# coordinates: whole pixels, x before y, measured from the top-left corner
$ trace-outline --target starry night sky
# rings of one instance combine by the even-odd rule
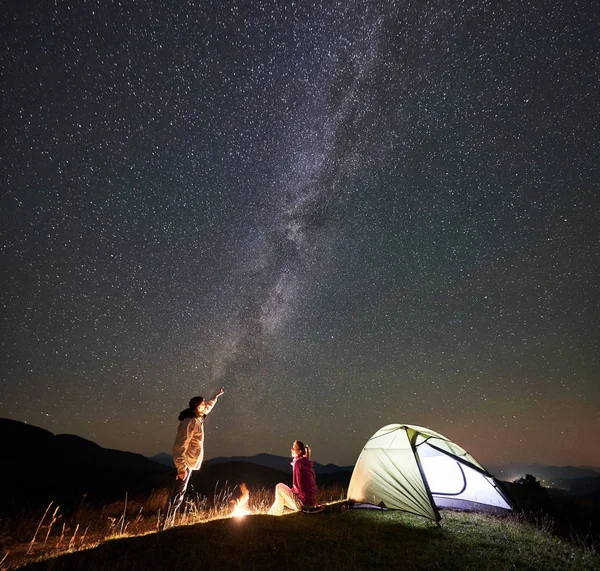
[[[364,443],[380,427],[391,422],[424,425],[454,439],[485,465],[513,461],[600,466],[600,389],[599,240],[600,218],[600,3],[594,0],[234,1],[158,2],[154,0],[24,2],[8,1],[0,25],[0,142],[2,299],[0,381],[0,415],[62,433],[78,434],[103,446],[151,455],[170,451],[179,414],[193,395],[212,396],[222,384],[226,392],[206,422],[206,457],[267,452],[286,456],[294,438],[310,443],[319,462],[354,463]]]

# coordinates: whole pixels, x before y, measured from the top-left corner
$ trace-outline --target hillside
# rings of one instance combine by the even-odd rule
[[[244,462],[269,467],[285,473],[292,474],[290,457],[281,456],[263,453],[250,456],[216,457],[206,461],[204,465],[231,462]],[[333,474],[340,472],[345,472],[352,473],[354,466],[340,466],[330,463],[324,465],[318,462],[314,461],[314,470],[317,475]],[[162,461],[166,462],[164,455],[158,455]]]
[[[446,512],[439,528],[423,519],[398,513],[369,510],[337,511],[308,516],[296,514],[280,517],[257,515],[239,519],[231,518],[176,528],[163,532],[105,542],[97,548],[70,554],[23,567],[30,571],[105,570],[185,570],[198,568],[210,570],[235,569],[290,570],[325,569],[345,570],[400,569],[405,571],[428,569],[460,570],[471,569],[543,569],[585,571],[600,568],[600,559],[597,554],[557,541],[549,534],[519,522],[514,518],[501,519],[477,514]]]
[[[238,461],[230,461],[215,464],[211,463],[204,464],[201,470],[194,474],[190,482],[196,492],[206,496],[214,494],[216,488],[221,489],[232,488],[243,482],[251,489],[274,488],[277,483],[282,482],[292,486],[292,473],[287,474],[275,469],[253,463]],[[352,473],[344,471],[326,473],[317,475],[317,486],[322,487],[338,486],[347,489]]]
[[[0,515],[44,510],[51,500],[67,512],[83,502],[100,505],[120,500],[147,497],[152,490],[161,491],[166,496],[173,483],[174,469],[138,454],[103,448],[90,441],[74,435],[55,435],[44,429],[7,419],[0,419],[0,440],[3,444],[2,478],[5,484],[0,490]],[[545,474],[566,479],[556,481],[564,485],[534,497],[523,496],[519,487],[510,486],[516,507],[535,517],[542,513],[551,518],[562,535],[568,537],[570,532],[598,537],[600,528],[599,513],[600,476],[593,469],[570,467],[545,467],[537,465],[513,465],[514,469],[525,470],[534,466],[538,471],[547,468]],[[207,498],[209,503],[219,493],[234,493],[237,486],[244,481],[253,492],[267,489],[270,494],[278,482],[291,483],[290,458],[264,454],[247,457],[217,458],[205,462],[201,470],[192,476],[189,498],[196,494]],[[316,463],[317,484],[320,489],[332,488],[337,499],[348,487],[352,472],[346,467],[339,467],[331,464],[323,465]],[[33,458],[36,469],[23,471],[22,466],[30,466]],[[167,462],[167,454],[156,459]]]
[[[3,444],[2,476],[6,485],[0,488],[0,513],[43,508],[51,501],[67,509],[76,506],[85,497],[85,501],[100,504],[122,499],[127,494],[129,498],[147,495],[152,489],[166,489],[172,486],[175,470],[168,466],[167,455],[160,455],[156,461],[134,453],[102,448],[93,442],[74,435],[56,435],[46,430],[20,422],[7,419],[0,419],[0,439]],[[279,482],[291,483],[291,474],[261,464],[260,460],[273,461],[280,467],[290,467],[289,459],[265,454],[258,457],[259,463],[226,458],[206,462],[200,471],[194,473],[191,480],[190,492],[212,497],[216,491],[230,491],[244,481],[251,489],[273,488]],[[332,470],[332,465],[325,467],[319,465],[321,469],[316,478],[320,487],[335,485],[347,488],[351,473],[342,469]],[[36,470],[23,471],[22,466],[30,465],[33,458]]]
[[[168,484],[171,480],[171,470],[139,454],[103,448],[92,442],[78,436],[65,434],[57,435],[43,429],[10,419],[0,419],[0,440],[2,444],[2,474],[4,486],[0,487],[0,508],[4,511],[46,505],[51,499],[65,506],[76,504],[84,495],[88,501],[106,502],[122,497],[126,492],[131,495],[146,494],[153,488]]]
[[[551,466],[538,464],[510,463],[505,465],[488,467],[489,471],[498,479],[506,481],[513,481],[528,474],[532,475],[547,487],[552,488],[558,488],[579,495],[589,492],[595,492],[600,489],[600,468],[577,466]]]

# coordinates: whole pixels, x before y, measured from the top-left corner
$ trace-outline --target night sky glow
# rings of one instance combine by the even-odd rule
[[[310,443],[317,461],[353,464],[365,442],[382,425],[399,422],[426,426],[455,440],[485,465],[513,461],[600,466],[600,401],[599,269],[600,189],[600,3],[596,0],[518,1],[252,1],[178,2],[94,0],[35,3],[7,1],[0,24],[2,323],[0,373],[0,415],[62,433],[74,433],[108,447],[151,455],[171,449],[179,413],[192,395],[212,396],[222,384],[226,392],[207,421],[206,457],[264,452],[286,455],[294,438]]]

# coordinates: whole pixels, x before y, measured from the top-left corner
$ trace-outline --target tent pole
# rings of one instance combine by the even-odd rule
[[[415,442],[418,433],[410,429],[406,429],[409,436],[409,442],[415,458],[422,479],[429,499],[435,515],[436,517],[436,523],[438,527],[441,527],[439,521],[440,523],[441,517],[439,511],[436,505],[428,483],[423,470],[420,459]],[[408,431],[410,430],[410,434]]]

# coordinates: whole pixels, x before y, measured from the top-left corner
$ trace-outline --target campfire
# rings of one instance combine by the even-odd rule
[[[234,505],[232,513],[232,517],[242,517],[251,513],[247,508],[248,503],[249,499],[249,492],[244,482],[239,485],[241,496],[233,502]]]

